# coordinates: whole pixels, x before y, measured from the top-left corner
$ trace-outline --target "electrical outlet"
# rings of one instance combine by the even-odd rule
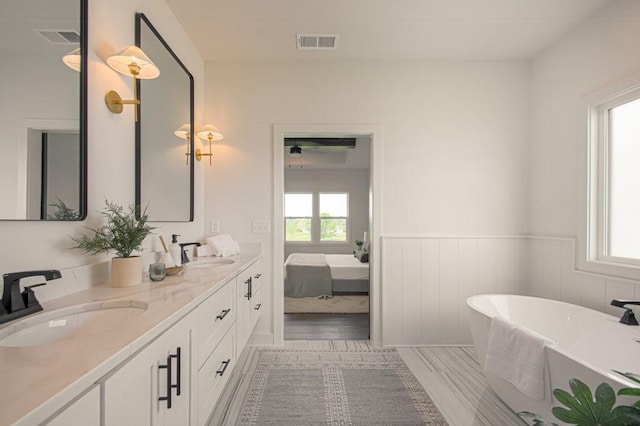
[[[270,233],[270,223],[267,221],[253,221],[252,224],[252,232],[255,234],[266,234]]]
[[[211,220],[210,225],[210,231],[215,233],[220,232],[220,221],[218,220]]]

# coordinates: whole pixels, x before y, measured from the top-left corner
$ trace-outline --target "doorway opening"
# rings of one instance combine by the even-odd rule
[[[374,162],[380,139],[380,126],[315,126],[291,125],[274,127],[274,328],[274,344],[282,344],[283,340],[366,340],[371,338],[375,345],[379,304],[379,284],[375,267],[379,258],[372,236],[379,236],[374,218],[379,206],[379,191],[375,190],[379,171]]]

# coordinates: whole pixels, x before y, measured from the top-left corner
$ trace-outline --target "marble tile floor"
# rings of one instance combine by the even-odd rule
[[[422,385],[447,421],[452,426],[517,426],[525,424],[492,393],[485,381],[472,347],[445,346],[441,347],[409,347],[397,349],[404,361]],[[259,348],[247,347],[242,353],[216,408],[209,422],[210,426],[235,425],[243,400],[248,390],[247,375],[251,374],[249,367]],[[284,342],[284,348],[296,349],[353,350],[366,350],[372,348],[367,340],[293,340]]]

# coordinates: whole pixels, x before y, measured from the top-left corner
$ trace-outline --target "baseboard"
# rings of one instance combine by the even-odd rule
[[[270,333],[253,333],[250,337],[248,341],[248,346],[274,346],[274,335]]]

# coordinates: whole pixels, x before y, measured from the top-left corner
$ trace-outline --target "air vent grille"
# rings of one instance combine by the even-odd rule
[[[80,42],[80,35],[77,31],[73,30],[40,30],[36,29],[35,31],[40,35],[53,44],[59,45],[68,44],[76,44]]]
[[[337,45],[338,37],[336,34],[296,34],[297,44],[297,49],[312,50],[333,50],[337,49]]]

